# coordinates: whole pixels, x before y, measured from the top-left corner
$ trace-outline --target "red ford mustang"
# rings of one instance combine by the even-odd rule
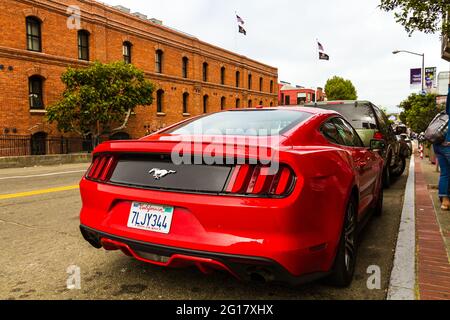
[[[350,285],[354,273],[357,249],[357,234],[371,213],[381,214],[383,199],[382,179],[383,161],[376,149],[383,148],[383,141],[373,140],[371,149],[366,148],[352,126],[337,113],[320,109],[298,108],[263,108],[225,111],[188,120],[137,141],[111,141],[98,146],[94,152],[93,164],[80,184],[83,206],[81,212],[81,231],[85,239],[96,248],[119,250],[139,260],[164,267],[180,267],[195,265],[205,274],[218,269],[227,271],[243,281],[259,280],[288,283],[294,285],[327,276],[334,285],[345,286]]]

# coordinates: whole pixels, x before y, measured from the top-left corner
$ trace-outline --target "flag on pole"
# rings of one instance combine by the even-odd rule
[[[240,25],[239,26],[239,33],[241,33],[245,35],[247,34],[246,30]]]
[[[319,52],[319,59],[321,60],[325,60],[329,61],[330,59],[329,55],[324,53],[325,52]]]
[[[323,45],[317,40],[318,49],[319,55],[319,60],[324,60],[329,61],[330,59],[329,55],[324,52],[325,51]]]
[[[245,23],[243,19],[237,14],[236,15],[237,21],[238,23],[239,33],[241,33],[245,35],[247,34],[247,33],[244,27],[243,26]]]
[[[323,52],[324,50],[324,49],[323,45],[319,42],[317,42],[318,44],[319,51]]]

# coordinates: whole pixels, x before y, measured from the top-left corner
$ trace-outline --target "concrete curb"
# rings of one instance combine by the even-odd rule
[[[13,168],[20,168],[38,166],[44,166],[64,164],[87,163],[91,161],[91,154],[83,153],[78,154],[56,155],[30,156],[4,157],[0,157],[0,169]]]
[[[406,188],[402,215],[393,268],[390,281],[387,300],[416,300],[415,290],[416,280],[416,239],[415,216],[415,158],[412,154],[408,179]]]

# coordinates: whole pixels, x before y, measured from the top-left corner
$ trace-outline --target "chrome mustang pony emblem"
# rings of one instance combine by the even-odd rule
[[[168,175],[172,174],[176,174],[178,172],[171,170],[166,170],[157,168],[153,168],[150,172],[149,170],[149,174],[153,174],[153,178],[156,180],[159,180],[163,178]]]

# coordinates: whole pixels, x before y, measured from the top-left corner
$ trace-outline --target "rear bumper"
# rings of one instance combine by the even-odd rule
[[[97,249],[103,248],[107,250],[121,250],[126,254],[142,261],[156,265],[166,267],[183,267],[191,265],[197,266],[202,272],[207,273],[214,270],[223,270],[228,272],[241,281],[279,282],[295,286],[316,280],[329,274],[325,272],[320,272],[303,275],[298,277],[293,275],[281,265],[275,261],[266,258],[225,254],[170,247],[161,245],[147,243],[135,240],[128,239],[113,235],[104,233],[85,226],[81,224],[80,229],[84,239]]]
[[[156,244],[172,248],[183,248],[200,252],[216,252],[228,255],[259,257],[274,261],[295,277],[318,272],[328,272],[333,264],[341,228],[341,214],[335,212],[340,206],[344,212],[344,202],[334,193],[325,201],[316,201],[318,194],[305,187],[300,192],[297,188],[290,197],[283,199],[265,199],[186,194],[137,189],[97,183],[83,179],[80,188],[83,205],[80,215],[80,224],[101,233],[144,243]],[[174,214],[170,234],[162,234],[127,228],[127,223],[133,201],[174,207]]]

